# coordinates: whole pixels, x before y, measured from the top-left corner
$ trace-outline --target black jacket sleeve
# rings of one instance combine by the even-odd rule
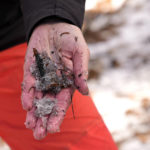
[[[49,19],[55,19],[55,18],[64,20],[81,28],[82,26],[84,16],[85,4],[85,0],[20,0],[22,12],[23,14],[24,22],[26,33],[27,40],[29,40],[30,34],[31,36],[32,31],[36,25],[44,19],[49,17]]]

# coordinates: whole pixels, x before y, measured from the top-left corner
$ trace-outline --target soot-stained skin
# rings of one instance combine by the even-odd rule
[[[73,76],[69,75],[66,75],[66,70],[65,66],[59,64],[59,66],[49,58],[47,53],[45,52],[40,53],[34,48],[33,50],[35,58],[35,64],[32,65],[30,69],[31,72],[34,77],[35,77],[36,81],[35,85],[36,89],[45,93],[50,92],[48,93],[55,94],[60,93],[61,89],[73,86]],[[57,72],[59,69],[60,75],[57,75]]]

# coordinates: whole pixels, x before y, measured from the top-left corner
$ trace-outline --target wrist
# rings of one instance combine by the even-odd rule
[[[70,21],[66,19],[55,16],[49,16],[51,17],[47,17],[42,19],[37,23],[35,25],[31,31],[28,38],[28,42],[30,39],[32,34],[37,27],[45,24],[52,24],[61,23],[65,23],[72,24],[71,21]]]

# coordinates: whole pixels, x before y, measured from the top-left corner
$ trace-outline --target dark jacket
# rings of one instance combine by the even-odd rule
[[[34,27],[43,22],[56,21],[61,21],[70,23],[75,25],[81,28],[82,26],[84,15],[85,0],[19,0],[1,0],[0,5],[0,50],[2,50],[14,45],[24,42],[29,40],[31,34],[34,28]]]

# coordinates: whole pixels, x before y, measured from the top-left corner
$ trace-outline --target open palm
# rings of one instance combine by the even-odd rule
[[[64,118],[67,109],[71,103],[71,98],[75,87],[83,94],[88,94],[88,88],[86,83],[88,75],[88,69],[89,51],[80,29],[76,26],[65,23],[56,23],[54,24],[46,24],[38,26],[33,32],[30,39],[27,50],[25,59],[24,68],[24,77],[22,87],[22,102],[23,108],[27,111],[26,124],[25,122],[26,127],[32,129],[34,133],[34,137],[37,139],[43,139],[48,132],[54,133],[59,131],[59,127]],[[63,87],[60,91],[56,93],[48,92],[44,93],[43,91],[37,90],[36,85],[36,80],[31,71],[31,66],[35,63],[36,59],[35,57],[34,50],[37,50],[39,54],[46,53],[50,59],[54,62],[59,66],[63,66],[69,70],[68,74],[73,77],[74,86]],[[57,99],[57,103],[55,104],[54,108],[51,113],[46,115],[42,117],[37,117],[35,114],[37,108],[34,104],[34,99],[41,99],[44,98]],[[57,109],[57,114],[55,113]]]

